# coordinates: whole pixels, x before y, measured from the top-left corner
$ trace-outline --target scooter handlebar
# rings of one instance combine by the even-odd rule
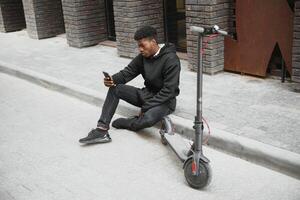
[[[214,28],[209,28],[211,29],[195,26],[190,26],[190,30],[193,32],[202,33],[206,32],[211,33],[216,33],[227,36],[228,34],[229,36],[228,32],[220,29],[219,26],[215,25],[215,26],[212,27]]]
[[[228,32],[220,29],[219,26],[215,25],[213,28],[216,32],[222,35],[223,35],[227,36],[228,34]]]
[[[217,30],[217,31],[219,34],[227,36],[228,34],[228,32],[223,30]]]
[[[203,33],[205,29],[203,27],[191,26],[190,29],[193,33],[194,32]]]

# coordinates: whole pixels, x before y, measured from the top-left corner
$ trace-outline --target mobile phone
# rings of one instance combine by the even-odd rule
[[[105,77],[106,78],[107,78],[111,79],[109,73],[108,73],[104,71],[103,72],[103,73]]]

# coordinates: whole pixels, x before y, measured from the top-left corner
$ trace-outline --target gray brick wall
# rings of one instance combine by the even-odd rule
[[[213,25],[217,25],[221,28],[226,30],[233,29],[233,20],[230,14],[232,15],[233,6],[234,0],[186,0],[186,11],[187,33],[187,53],[189,61],[189,66],[191,70],[196,70],[196,55],[197,39],[197,35],[189,30],[189,26],[195,26],[212,27]],[[203,60],[204,72],[209,74],[213,74],[224,69],[224,37],[218,37],[209,42],[205,51],[205,55],[203,56]]]
[[[293,43],[293,47],[292,64],[292,80],[300,83],[300,1],[296,1],[295,3],[294,22],[294,26]]]
[[[20,30],[26,27],[24,14],[22,0],[1,0],[0,3],[0,31],[3,32],[8,32]]]
[[[162,0],[153,0],[149,1],[135,0],[114,0],[114,11],[115,25],[116,35],[118,54],[124,57],[135,57],[138,53],[137,45],[134,39],[134,34],[136,30],[140,27],[144,25],[150,25],[156,28],[158,33],[158,42],[161,43],[164,41],[163,16],[163,4]]]
[[[63,7],[64,19],[66,28],[67,40],[69,45],[75,47],[82,48],[80,47],[91,46],[97,44],[102,41],[107,39],[107,33],[105,11],[105,7],[104,0],[62,0]]]
[[[40,39],[52,37],[65,32],[63,17],[62,10],[61,0],[23,0],[24,9],[26,21],[27,31],[31,38]]]
[[[0,32],[5,32],[5,27],[3,18],[2,13],[2,9],[0,4]]]

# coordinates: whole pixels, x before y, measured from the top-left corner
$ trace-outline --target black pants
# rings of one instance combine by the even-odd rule
[[[105,101],[103,105],[101,116],[98,121],[97,126],[104,127],[108,129],[111,127],[109,125],[118,105],[120,99],[121,99],[135,106],[140,107],[150,98],[156,94],[151,92],[145,88],[140,89],[129,85],[121,84],[117,85],[109,88]],[[132,121],[131,119],[129,124],[127,129],[135,131],[148,127],[150,127],[154,125],[161,120],[165,116],[173,112],[166,104],[161,104],[161,105],[153,107],[146,111],[143,116],[135,117]]]

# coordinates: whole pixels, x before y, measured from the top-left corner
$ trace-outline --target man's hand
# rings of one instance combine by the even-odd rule
[[[108,78],[104,78],[104,85],[107,87],[115,86],[116,85],[113,80],[111,76]]]
[[[145,114],[141,111],[140,110],[139,117],[141,117]]]

